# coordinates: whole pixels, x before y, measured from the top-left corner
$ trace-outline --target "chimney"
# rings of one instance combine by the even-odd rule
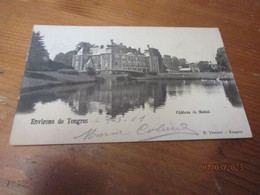
[[[138,47],[138,52],[141,53],[141,49],[139,48]]]
[[[112,46],[114,43],[112,38],[111,41]]]
[[[149,43],[147,46],[149,50],[150,48]]]

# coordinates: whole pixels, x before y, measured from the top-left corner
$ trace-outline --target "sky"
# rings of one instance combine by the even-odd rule
[[[141,52],[147,49],[147,45],[149,44],[151,48],[156,48],[160,50],[161,55],[168,55],[175,56],[179,58],[185,58],[188,62],[209,61],[216,62],[215,60],[216,52],[219,47],[223,47],[223,43],[218,28],[191,28],[157,27],[100,27],[78,26],[59,26],[35,25],[33,30],[37,32],[39,31],[42,36],[45,43],[45,47],[49,53],[52,60],[59,52],[65,53],[75,49],[77,44],[82,41],[97,45],[105,45],[110,44],[110,40],[113,39],[116,44],[122,43],[128,47],[136,48],[141,48]]]

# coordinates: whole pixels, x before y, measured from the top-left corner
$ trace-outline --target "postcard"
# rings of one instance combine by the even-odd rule
[[[9,144],[16,145],[33,145],[89,143],[128,142],[185,140],[218,139],[247,138],[252,137],[250,128],[239,94],[218,28],[182,28],[160,27],[118,27],[60,26],[34,25],[31,42],[28,54],[24,76]]]

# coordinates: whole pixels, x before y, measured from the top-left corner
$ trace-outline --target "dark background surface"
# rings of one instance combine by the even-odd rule
[[[234,194],[259,193],[260,170],[259,149],[260,130],[259,125],[259,81],[260,73],[259,69],[260,59],[260,2],[256,0],[247,1],[237,0],[224,1],[206,0],[190,1],[192,0],[164,1],[137,0],[131,1],[91,1],[34,0],[13,1],[4,0],[0,1],[0,68],[4,73],[0,75],[0,95],[7,99],[0,98],[0,192],[4,194],[39,194],[76,193],[113,194],[117,193],[138,194],[192,193],[203,194],[215,194],[219,193]],[[29,146],[15,147],[8,144],[23,76],[27,52],[30,42],[33,24],[72,25],[153,26],[190,27],[219,27],[249,121],[254,139],[191,141],[156,142],[145,143],[95,144],[44,146]],[[202,164],[235,164],[244,166],[243,171],[206,171],[202,169]]]

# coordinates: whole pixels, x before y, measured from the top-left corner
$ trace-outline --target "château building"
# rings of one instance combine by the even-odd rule
[[[118,70],[122,71],[123,70],[143,72],[159,72],[159,65],[158,56],[154,55],[149,46],[142,54],[140,47],[138,50],[130,47],[127,47],[121,43],[119,44],[114,43],[112,39],[110,44],[105,46],[103,45],[98,46],[87,43],[83,43],[77,52],[77,54],[73,56],[72,63],[73,67],[80,72],[86,72],[88,67],[92,67],[98,70],[105,72],[110,73],[114,70]]]

